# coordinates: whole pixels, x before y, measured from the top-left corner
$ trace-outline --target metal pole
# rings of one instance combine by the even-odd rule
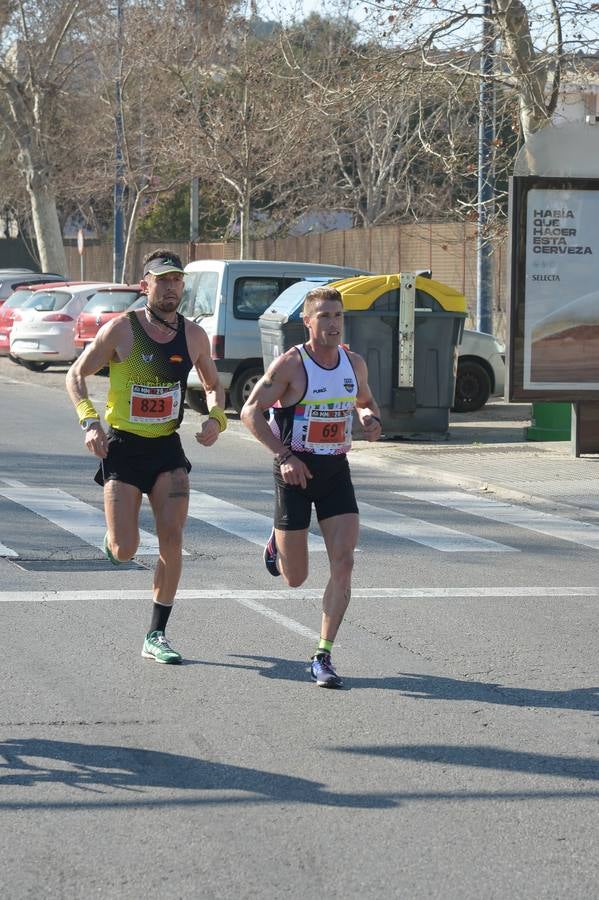
[[[190,187],[190,243],[194,244],[199,238],[199,178],[197,176],[191,178]],[[199,42],[200,10],[200,5],[199,0],[195,0],[194,5],[194,30],[196,41]]]
[[[121,72],[123,49],[123,5],[122,0],[117,0],[117,69],[115,81],[115,123],[116,127],[115,142],[115,178],[113,198],[114,221],[113,236],[113,281],[120,282],[123,276],[124,258],[124,211],[123,207],[124,185],[124,174],[123,151],[124,142],[121,83]]]
[[[190,242],[195,243],[199,238],[199,178],[196,176],[191,179],[190,192]]]
[[[478,171],[478,217],[477,240],[477,295],[476,328],[482,331],[492,333],[493,329],[492,310],[492,246],[489,239],[488,226],[493,214],[494,178],[492,159],[492,147],[494,136],[494,87],[491,78],[493,71],[494,30],[491,18],[491,0],[483,0],[483,14],[482,43],[480,61],[479,116]]]

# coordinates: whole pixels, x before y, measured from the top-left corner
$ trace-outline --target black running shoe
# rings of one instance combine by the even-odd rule
[[[272,576],[281,576],[277,565],[277,557],[278,553],[275,538],[275,530],[273,528],[268,541],[265,547],[263,557],[266,568]]]
[[[320,653],[312,657],[311,672],[311,676],[318,686],[326,688],[339,688],[343,686],[343,681],[333,667],[330,654],[326,653]]]

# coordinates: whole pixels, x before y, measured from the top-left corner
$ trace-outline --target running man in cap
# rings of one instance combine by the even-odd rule
[[[255,436],[274,456],[275,508],[274,527],[264,551],[264,562],[271,576],[282,575],[289,586],[299,587],[308,576],[308,531],[313,503],[328,554],[330,574],[324,593],[319,644],[312,655],[311,676],[319,687],[340,688],[343,682],[332,665],[331,650],[350,600],[354,553],[359,533],[359,515],[346,454],[351,448],[353,410],[357,413],[366,441],[376,441],[381,435],[380,410],[369,388],[367,366],[362,357],[342,347],[343,307],[341,294],[335,288],[323,287],[309,291],[304,300],[303,318],[309,337],[306,343],[292,348],[278,357],[255,387],[240,413],[243,422]],[[270,423],[263,418],[268,407],[271,411]]]
[[[153,512],[159,544],[159,558],[154,571],[152,613],[141,656],[166,664],[181,663],[182,656],[172,648],[164,635],[182,570],[182,534],[188,511],[190,462],[184,454],[177,430],[183,418],[188,372],[195,366],[204,385],[209,413],[195,439],[202,445],[210,448],[227,425],[224,407],[224,394],[211,353],[206,331],[177,312],[184,288],[181,258],[167,250],[157,250],[145,257],[141,286],[147,297],[146,306],[105,323],[92,343],[70,368],[66,380],[68,393],[77,410],[87,449],[102,461],[94,480],[104,487],[104,503],[107,527],[103,549],[108,560],[116,566],[134,557],[139,544],[139,512],[143,493],[147,493]],[[110,428],[107,434],[89,397],[85,379],[109,365],[109,387],[105,416]]]

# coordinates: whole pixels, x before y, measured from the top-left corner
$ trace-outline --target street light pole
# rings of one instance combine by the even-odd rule
[[[491,17],[491,0],[483,0],[482,46],[480,60],[479,117],[478,166],[478,216],[477,239],[477,295],[476,328],[481,331],[493,333],[492,308],[492,246],[489,239],[488,226],[493,214],[494,178],[492,156],[494,133],[494,87],[492,81],[494,41],[494,29]]]
[[[194,244],[199,240],[199,178],[195,176],[191,178],[190,187],[190,249],[192,256],[191,258],[195,258]],[[196,40],[194,43],[199,42],[200,8],[199,0],[195,0],[194,5],[194,32]]]
[[[115,141],[115,179],[113,197],[113,279],[116,283],[123,279],[124,255],[124,175],[123,148],[124,144],[121,73],[123,52],[123,0],[117,0],[117,68],[115,82],[115,124],[116,128]]]

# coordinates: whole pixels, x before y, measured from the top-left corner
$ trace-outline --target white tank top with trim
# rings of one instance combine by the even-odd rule
[[[334,369],[323,368],[311,358],[303,345],[297,345],[307,378],[306,390],[302,399],[293,406],[284,408],[273,407],[270,423],[273,432],[295,452],[305,452],[323,455],[345,454],[351,449],[352,418],[357,396],[358,385],[354,369],[344,348],[340,346],[338,364]]]

